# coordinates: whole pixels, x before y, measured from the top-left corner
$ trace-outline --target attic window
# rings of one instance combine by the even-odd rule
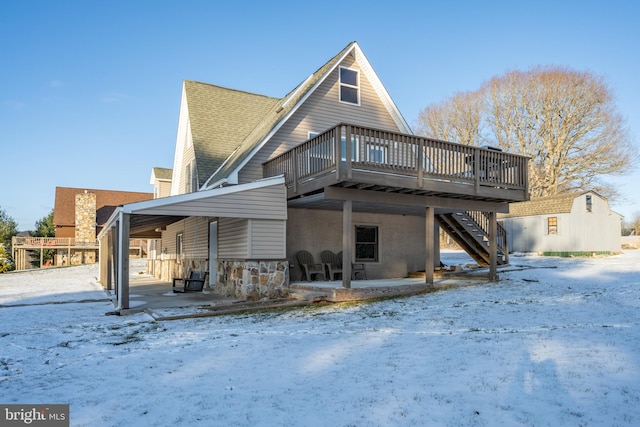
[[[339,71],[340,75],[340,102],[342,102],[356,105],[360,105],[359,76],[359,72],[356,70],[340,67]]]
[[[592,212],[593,204],[592,200],[592,196],[591,195],[587,195],[586,198],[586,208],[587,212]]]

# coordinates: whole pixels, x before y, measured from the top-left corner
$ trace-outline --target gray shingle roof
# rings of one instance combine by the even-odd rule
[[[568,213],[571,211],[575,199],[580,196],[586,193],[598,194],[591,191],[575,192],[564,194],[533,199],[527,202],[509,203],[509,213],[503,214],[498,214],[498,218],[507,218],[527,216]]]
[[[204,183],[240,145],[250,132],[257,126],[267,113],[278,103],[278,99],[194,81],[185,81],[184,83],[197,166],[199,183]]]
[[[171,180],[172,178],[172,174],[173,170],[169,168],[155,167],[152,170],[152,171],[156,179],[163,180]]]

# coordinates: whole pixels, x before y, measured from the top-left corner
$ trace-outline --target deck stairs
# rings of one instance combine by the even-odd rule
[[[489,239],[489,227],[488,214],[481,212],[455,212],[436,215],[436,219],[440,227],[464,250],[481,266],[487,266],[490,264]],[[508,255],[506,234],[506,230],[498,223],[498,231],[497,242],[498,250],[497,265],[503,265],[508,264]]]

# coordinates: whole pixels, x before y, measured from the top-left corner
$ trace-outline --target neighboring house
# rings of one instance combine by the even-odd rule
[[[150,183],[154,187],[153,198],[159,198],[166,197],[171,195],[172,176],[173,170],[166,168],[154,167],[151,174]]]
[[[63,266],[95,263],[98,259],[98,243],[96,237],[106,222],[117,207],[125,204],[152,199],[153,193],[61,187],[56,187],[53,214],[53,222],[55,229],[55,237],[48,238],[30,237],[24,237],[16,238],[14,245],[14,252],[16,259],[16,269],[21,270],[31,268],[30,261],[27,251],[39,250],[43,249],[56,251],[52,266]],[[141,255],[146,246],[146,242],[134,242],[135,252]]]
[[[171,196],[123,206],[116,211],[101,234],[101,259],[100,280],[117,293],[118,308],[128,308],[128,274],[127,243],[129,237],[157,239],[161,248],[150,262],[155,276],[166,281],[194,270],[210,270],[210,285],[215,291],[247,299],[286,295],[290,280],[300,280],[301,269],[296,260],[297,251],[309,250],[319,263],[321,251],[344,252],[342,286],[351,287],[351,262],[364,263],[368,279],[405,277],[412,271],[426,271],[425,283],[433,284],[433,267],[439,264],[438,224],[454,237],[477,261],[490,267],[490,277],[495,280],[498,252],[506,243],[495,218],[498,212],[508,212],[508,203],[528,200],[527,157],[415,136],[357,43],[352,42],[281,99],[186,80],[183,86],[171,186]]]
[[[116,208],[122,205],[152,199],[154,195],[152,193],[78,188],[56,187],[53,220],[56,238],[74,238],[80,240],[94,240]]]
[[[592,190],[579,193],[573,193],[535,199],[530,201],[510,204],[509,213],[499,214],[498,217],[507,231],[509,250],[513,252],[534,252],[546,255],[563,256],[619,253],[621,249],[621,224],[623,217],[610,209],[607,199]]]

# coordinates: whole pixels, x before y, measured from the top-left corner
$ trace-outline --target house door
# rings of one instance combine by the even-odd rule
[[[215,278],[217,270],[218,244],[217,232],[218,228],[218,221],[214,221],[209,223],[209,270],[210,278]]]

